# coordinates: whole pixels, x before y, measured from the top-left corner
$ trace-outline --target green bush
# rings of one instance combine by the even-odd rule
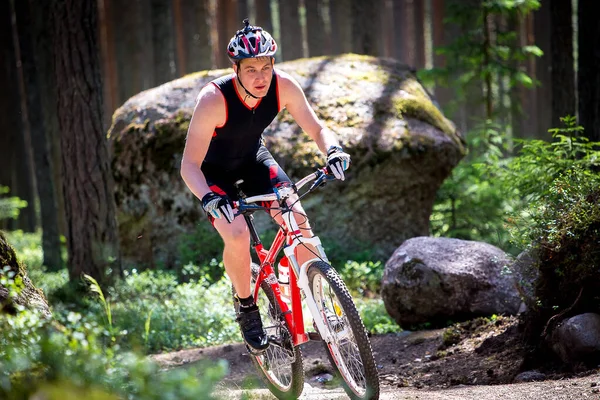
[[[361,296],[372,297],[379,294],[381,287],[381,282],[384,270],[384,264],[380,261],[375,262],[371,261],[364,262],[350,261],[350,260],[345,263],[343,268],[339,272],[346,285],[352,292],[359,293]]]
[[[9,218],[16,219],[19,215],[20,209],[27,207],[27,201],[17,198],[19,197],[0,197],[0,220]],[[0,185],[0,195],[3,195],[9,193],[9,188],[5,186]]]
[[[139,273],[135,271],[131,272],[124,281],[119,281],[108,292],[107,300],[111,308],[113,331],[118,342],[125,348],[143,348],[148,352],[168,351],[191,347],[202,347],[240,340],[239,329],[236,322],[231,297],[231,283],[226,277],[211,285],[203,279],[180,283],[174,272],[145,270]],[[106,323],[106,318],[103,303],[94,300],[87,302],[88,311],[92,319],[99,323]]]
[[[531,313],[533,326],[532,332],[538,332],[551,316],[571,306],[581,293],[577,306],[581,312],[596,310],[600,307],[600,271],[598,267],[600,263],[600,191],[600,143],[592,143],[581,135],[582,128],[576,125],[574,117],[565,117],[563,121],[566,127],[552,130],[554,141],[550,143],[537,140],[521,141],[520,153],[503,168],[497,171],[507,194],[523,197],[526,201],[525,206],[510,215],[509,230],[514,241],[520,248],[531,248],[538,260],[539,277],[533,286],[536,299],[536,307]]]
[[[363,321],[364,325],[369,333],[376,334],[396,333],[402,331],[399,325],[389,316],[381,298],[368,299],[366,298],[355,298],[354,301]]]
[[[183,235],[178,246],[178,252],[177,269],[181,274],[181,279],[197,278],[201,277],[205,278],[211,283],[220,280],[224,274],[224,270],[219,262],[222,258],[223,242],[216,230],[207,224],[198,224],[196,229],[193,234]],[[200,266],[195,269],[189,269],[189,265],[196,266]],[[184,271],[187,265],[188,270]]]
[[[510,237],[505,225],[506,214],[519,207],[520,201],[516,194],[507,193],[498,177],[494,175],[494,171],[506,162],[504,155],[507,151],[506,134],[496,125],[488,121],[467,134],[467,144],[471,154],[452,171],[451,176],[446,179],[438,191],[430,219],[432,237],[448,237],[486,242],[495,245],[512,254],[516,254],[518,250],[510,241]]]
[[[107,335],[104,328],[86,319],[79,313],[69,312],[65,319],[65,325],[44,318],[36,312],[20,308],[16,315],[0,314],[0,398],[7,399],[40,398],[56,399],[69,398],[110,399],[210,399],[213,387],[226,373],[226,365],[222,363],[202,366],[197,369],[176,370],[160,372],[158,366],[136,353],[124,351],[116,344],[101,339]],[[3,287],[8,287],[12,291],[17,290],[14,282],[3,282]]]

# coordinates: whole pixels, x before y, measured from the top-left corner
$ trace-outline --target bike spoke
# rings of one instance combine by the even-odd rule
[[[320,299],[315,299],[320,306],[321,312],[332,336],[333,342],[331,345],[338,354],[336,358],[340,364],[338,367],[343,371],[343,375],[349,384],[356,393],[363,394],[366,390],[367,384],[362,360],[359,349],[353,334],[349,327],[350,325],[337,297],[330,285],[323,287],[326,283],[324,279],[318,277],[314,284],[315,286],[315,294]]]

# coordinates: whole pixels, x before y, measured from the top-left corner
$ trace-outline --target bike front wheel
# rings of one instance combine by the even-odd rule
[[[269,347],[259,355],[249,354],[261,377],[266,382],[269,389],[278,399],[297,399],[303,391],[304,381],[303,361],[300,348],[293,345],[292,337],[271,286],[265,280],[261,284],[257,302],[264,328],[269,338]],[[251,288],[255,286],[260,270],[259,266],[252,263],[252,273]],[[239,304],[234,296],[236,316],[239,312]]]
[[[325,343],[329,357],[338,374],[342,378],[345,391],[353,400],[375,400],[379,398],[379,380],[370,342],[360,316],[344,283],[332,266],[325,262],[317,261],[309,265],[307,271],[310,290],[316,303],[319,315],[312,317],[319,318],[323,321],[328,332],[319,332],[323,338],[330,336],[331,340]]]

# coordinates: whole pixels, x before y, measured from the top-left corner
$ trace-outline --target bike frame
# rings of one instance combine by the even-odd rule
[[[258,298],[260,286],[264,281],[271,286],[276,299],[289,327],[293,342],[295,346],[308,342],[309,338],[305,330],[301,293],[298,283],[298,276],[300,269],[295,253],[295,249],[299,243],[300,230],[291,231],[285,224],[278,231],[269,249],[265,249],[259,240],[254,240],[258,238],[254,226],[249,217],[246,217],[254,241],[253,247],[260,261],[260,272],[253,290],[254,299]],[[290,266],[289,281],[291,309],[286,302],[282,300],[280,286],[274,268],[276,257],[283,248]],[[318,250],[320,257],[327,260],[318,237],[300,239],[305,243],[312,244]],[[293,214],[290,210],[283,214]],[[315,261],[312,258],[309,262]]]
[[[310,294],[308,279],[306,272],[308,265],[313,262],[323,260],[328,262],[327,258],[320,240],[317,236],[306,238],[302,237],[300,229],[291,209],[285,202],[278,199],[283,210],[282,215],[284,223],[279,229],[269,249],[264,249],[252,220],[252,216],[244,214],[252,240],[252,245],[260,261],[260,272],[252,289],[255,302],[258,298],[260,286],[263,281],[270,285],[281,310],[285,318],[295,346],[311,340],[305,329],[302,305],[302,300],[306,301],[307,306],[313,316],[318,315],[318,309],[314,299]],[[291,310],[286,302],[282,300],[279,282],[275,273],[274,266],[277,256],[282,249],[289,262],[290,270],[289,279]],[[312,245],[317,251],[318,256],[305,262],[300,267],[295,252],[296,247],[303,244]],[[320,332],[328,332],[321,318],[313,318]],[[298,182],[298,188],[310,180],[311,175]],[[250,206],[246,202],[245,209],[263,209],[260,207]],[[330,337],[322,337],[323,340],[329,341]],[[322,176],[315,173],[313,179]],[[324,168],[321,173],[326,174]],[[252,198],[246,199],[249,203]]]

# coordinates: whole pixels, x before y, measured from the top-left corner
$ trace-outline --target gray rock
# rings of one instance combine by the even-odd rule
[[[586,313],[572,317],[561,322],[552,332],[550,336],[551,344],[552,349],[560,358],[564,363],[572,365],[579,363],[585,363],[595,367],[600,364],[600,315],[593,313]]]
[[[394,253],[386,264],[382,284],[382,297],[387,310],[397,323],[406,328],[423,323],[443,324],[450,320],[454,322],[480,316],[499,314],[514,315],[518,310],[521,302],[510,275],[505,273],[506,267],[511,261],[507,254],[497,247],[485,243],[446,238],[417,237],[405,241]]]
[[[542,381],[546,379],[546,375],[538,371],[532,370],[534,371],[526,371],[519,374],[514,378],[513,382],[518,383],[527,382]]]
[[[347,254],[367,250],[380,257],[387,257],[407,238],[429,234],[429,218],[439,186],[465,154],[464,142],[453,124],[444,117],[407,66],[394,61],[354,55],[345,55],[288,62],[275,65],[299,81],[316,113],[328,127],[335,131],[352,158],[352,164],[345,182],[334,182],[302,201],[315,232]],[[177,258],[182,235],[190,234],[200,225],[208,225],[197,200],[185,186],[178,172],[187,130],[197,95],[204,84],[232,70],[215,70],[193,74],[136,95],[115,112],[109,134],[113,157],[119,230],[124,261],[142,264],[164,263],[171,266]],[[288,112],[284,110],[265,131],[264,138],[273,155],[292,178],[298,179],[324,163],[324,159],[314,144],[293,121]],[[265,227],[266,220],[256,219]]]

